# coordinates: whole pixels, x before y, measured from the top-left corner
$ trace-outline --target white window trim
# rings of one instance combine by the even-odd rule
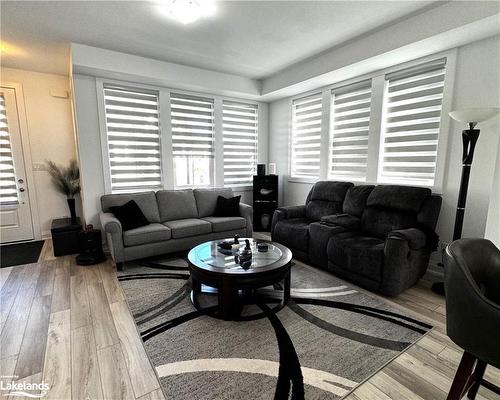
[[[384,99],[380,92],[385,92],[386,86],[385,75],[396,71],[441,58],[446,58],[446,70],[441,115],[434,185],[432,187],[428,186],[434,194],[443,194],[443,189],[447,155],[448,151],[447,147],[450,128],[451,127],[449,114],[451,110],[453,98],[457,52],[457,48],[437,53],[360,76],[339,82],[300,94],[289,98],[288,110],[289,132],[288,182],[297,183],[315,183],[318,179],[291,177],[292,118],[292,107],[293,101],[321,91],[323,95],[323,99],[328,98],[328,119],[323,121],[328,121],[328,130],[322,129],[322,135],[326,135],[327,147],[322,146],[320,156],[320,175],[319,180],[327,180],[328,156],[326,156],[326,166],[324,153],[329,151],[331,94],[332,90],[345,86],[372,79],[372,94],[370,124],[370,133],[368,154],[367,181],[359,184],[380,184],[377,179],[380,168],[379,152],[383,129],[384,118],[382,114],[383,110]],[[326,138],[322,137],[322,145]]]
[[[317,94],[322,93],[322,103],[325,98],[325,89],[323,88],[309,91],[289,98],[288,107],[289,113],[288,117],[289,123],[288,148],[288,182],[305,183],[313,183],[319,180],[325,180],[323,174],[325,167],[322,167],[321,159],[325,158],[323,146],[320,149],[320,174],[318,179],[310,177],[296,177],[292,176],[292,158],[293,150],[292,152],[293,140],[293,101]],[[322,123],[321,136],[321,143],[324,142],[325,125],[328,131],[328,125]],[[325,115],[325,110],[323,102],[322,105],[322,119]],[[329,112],[329,107],[327,111]]]
[[[222,114],[222,104],[224,100],[256,105],[258,110],[258,141],[262,140],[264,134],[260,120],[263,115],[264,102],[227,96],[215,95],[210,93],[189,91],[126,81],[96,77],[97,102],[100,137],[105,194],[111,194],[111,178],[108,149],[104,96],[104,85],[120,85],[131,89],[157,91],[158,97],[161,141],[162,188],[166,190],[201,187],[224,187],[224,180]],[[215,153],[213,167],[213,183],[209,186],[175,186],[170,111],[170,93],[184,94],[214,99],[214,143]],[[236,187],[226,186],[236,192],[253,191],[252,186],[244,187]],[[257,143],[257,164],[263,156],[258,153],[260,147]]]

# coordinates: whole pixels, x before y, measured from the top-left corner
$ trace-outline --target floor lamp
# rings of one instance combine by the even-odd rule
[[[462,131],[463,148],[462,165],[462,174],[458,198],[453,237],[453,241],[461,238],[467,195],[469,181],[474,152],[476,143],[479,137],[480,130],[475,128],[478,123],[484,122],[494,117],[499,112],[499,108],[472,108],[453,111],[449,113],[450,117],[457,121],[468,125],[468,129]],[[432,285],[432,290],[436,293],[444,295],[444,282],[437,282]]]

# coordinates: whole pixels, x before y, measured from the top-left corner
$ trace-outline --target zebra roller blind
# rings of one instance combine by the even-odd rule
[[[223,101],[223,139],[224,161],[224,185],[235,187],[251,186],[253,183],[253,176],[256,172],[258,133],[258,107],[254,104],[248,104],[230,101]]]
[[[322,94],[319,93],[299,99],[293,100],[292,105],[292,137],[291,160],[291,176],[301,178],[319,178],[320,166],[321,125],[322,123]]]
[[[152,190],[162,188],[160,133],[158,105],[158,94],[154,92],[109,86],[104,86],[104,95],[106,124],[111,183],[111,192],[146,190]]]
[[[4,95],[0,92],[0,204],[5,205],[14,204],[18,204],[18,195],[15,176],[12,149],[9,132]]]
[[[446,59],[442,59],[427,63],[386,75],[387,85],[386,101],[384,106],[385,116],[382,146],[381,145],[382,157],[379,181],[390,183],[402,183],[429,186],[434,184],[436,165],[445,75],[445,65]]]
[[[369,127],[370,123],[371,92],[371,81],[367,81],[332,90],[332,129],[330,134],[331,142],[330,151],[329,178],[334,179],[362,181],[366,179]]]
[[[173,157],[195,157],[197,158],[204,157],[214,158],[214,103],[212,99],[180,94],[171,93],[170,98],[173,153]]]

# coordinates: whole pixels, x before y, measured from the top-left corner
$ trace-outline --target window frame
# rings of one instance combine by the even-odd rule
[[[324,143],[324,132],[329,125],[329,102],[327,108],[325,104],[325,93],[320,89],[316,89],[291,98],[289,104],[290,115],[289,144],[289,151],[288,174],[291,180],[298,182],[314,182],[321,178],[324,173],[324,164],[322,160],[323,153],[322,150]],[[294,116],[293,112],[294,102],[305,98],[314,96],[318,94],[321,99],[321,107],[322,113],[321,118],[320,141],[320,154],[318,178],[312,177],[305,177],[293,176],[293,167],[292,163],[293,151],[293,124]]]
[[[133,90],[158,91],[158,106],[161,153],[162,190],[170,190],[186,188],[228,187],[236,192],[251,191],[253,186],[224,186],[224,166],[222,113],[223,101],[230,101],[257,105],[257,132],[258,142],[264,138],[263,127],[267,124],[268,116],[264,114],[264,103],[254,100],[179,89],[172,87],[165,87],[127,81],[97,77],[95,81],[97,97],[97,108],[100,136],[101,158],[102,162],[105,194],[111,194],[111,178],[108,149],[104,95],[104,85],[120,85]],[[202,97],[213,99],[214,103],[214,156],[212,164],[212,182],[210,186],[175,186],[174,165],[172,139],[170,97],[171,93],[181,94]],[[267,162],[267,157],[261,151],[261,147],[268,148],[257,144],[256,155],[258,163]],[[116,192],[113,193],[126,193],[124,191]]]
[[[344,86],[340,86],[337,88],[330,91],[331,102],[330,105],[330,123],[328,147],[328,157],[327,178],[328,180],[349,181],[358,182],[362,184],[366,182],[368,178],[369,156],[370,133],[372,106],[373,80],[368,79],[363,81],[357,81],[356,83]],[[368,127],[367,160],[365,173],[365,179],[348,179],[348,177],[336,177],[332,176],[333,162],[332,164],[333,158],[331,154],[333,150],[332,148],[335,141],[335,97],[338,91],[348,88],[352,88],[351,90],[355,91],[361,88],[367,88],[370,87],[370,106]],[[346,90],[345,93],[350,92]]]
[[[170,155],[172,162],[173,188],[176,189],[201,188],[208,188],[216,186],[215,166],[216,162],[216,125],[215,116],[216,112],[215,101],[215,97],[208,94],[195,94],[192,92],[172,89],[168,91],[168,99],[169,103],[168,116],[170,121],[170,125],[168,130],[169,134],[168,135],[172,145],[173,141],[171,123],[172,119],[171,112],[171,98],[172,94],[176,95],[185,95],[202,98],[204,99],[213,101],[213,106],[212,110],[213,114],[213,140],[214,158],[206,157],[213,160],[209,164],[209,168],[210,184],[206,185],[176,185],[175,166],[175,157],[173,154],[173,144],[171,147],[171,151]],[[189,165],[190,157],[185,157]],[[190,168],[188,164],[188,171]]]
[[[446,67],[437,151],[435,177],[433,186],[421,186],[430,188],[435,194],[442,194],[444,181],[448,149],[448,138],[451,125],[448,113],[451,111],[454,89],[457,48],[445,51],[437,53],[406,62],[334,83],[318,89],[312,90],[290,97],[288,105],[289,137],[288,168],[288,182],[297,183],[313,183],[319,180],[335,180],[328,178],[330,143],[330,134],[332,127],[332,99],[331,92],[342,87],[359,83],[370,79],[372,83],[372,94],[371,103],[366,181],[356,184],[383,184],[378,181],[378,172],[381,167],[380,147],[383,136],[384,123],[385,119],[384,110],[386,86],[385,75],[441,58],[446,58]],[[293,111],[292,106],[294,100],[302,98],[321,91],[323,95],[323,120],[321,133],[322,137],[322,144],[320,154],[320,179],[299,178],[291,176],[291,158]]]
[[[164,154],[164,147],[162,135],[162,117],[160,109],[160,91],[155,88],[150,88],[143,86],[140,87],[126,83],[114,81],[102,81],[100,84],[100,92],[98,92],[98,109],[100,129],[102,158],[104,175],[104,181],[106,193],[118,194],[123,193],[131,193],[139,191],[136,189],[126,190],[128,189],[112,191],[111,165],[110,162],[108,136],[107,128],[105,102],[104,90],[108,87],[114,87],[145,92],[157,94],[158,102],[158,123],[160,154],[160,188],[165,187],[164,169],[165,171],[163,152]],[[154,189],[148,188],[143,191],[149,191]]]
[[[248,185],[240,185],[230,186],[232,185],[225,186],[225,169],[224,160],[225,156],[224,151],[224,124],[223,120],[224,112],[224,102],[243,105],[248,106],[255,105],[256,126],[255,127],[256,138],[255,145],[255,155],[254,176],[257,172],[257,167],[259,156],[259,141],[260,123],[261,125],[260,117],[261,107],[257,104],[253,102],[249,102],[242,100],[238,101],[230,100],[223,98],[221,104],[222,109],[221,120],[222,131],[221,138],[222,142],[221,146],[223,150],[222,155],[223,161],[222,172],[223,186],[227,187],[231,187],[236,189],[240,188],[244,188],[245,190],[249,190],[253,189],[253,183]]]

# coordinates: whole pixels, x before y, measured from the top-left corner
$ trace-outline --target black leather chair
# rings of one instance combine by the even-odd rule
[[[446,303],[447,334],[455,343],[465,350],[449,393],[448,400],[459,400],[467,393],[468,399],[474,399],[481,384],[500,395],[500,388],[482,378],[488,363],[500,369],[500,250],[493,245],[488,239],[461,239],[452,243],[447,247],[444,259],[445,263],[445,281]]]

